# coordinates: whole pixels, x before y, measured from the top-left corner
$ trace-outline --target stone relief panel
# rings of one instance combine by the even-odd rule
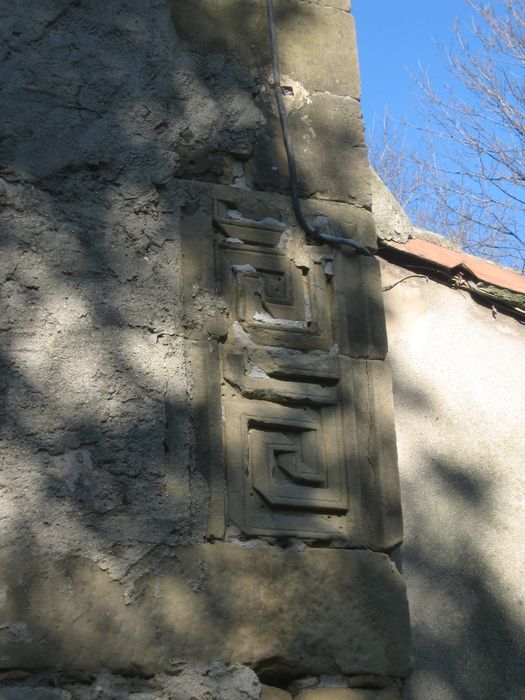
[[[270,402],[225,400],[226,458],[228,469],[230,516],[248,534],[266,534],[305,537],[317,539],[339,539],[349,536],[349,479],[342,436],[341,416],[337,406],[317,408],[293,408]]]
[[[221,385],[222,448],[216,434],[195,447],[209,450],[212,443],[224,457],[224,464],[209,474],[213,537],[224,537],[225,527],[233,524],[246,536],[292,537],[386,550],[396,545],[402,537],[394,437],[392,413],[388,402],[389,376],[376,368],[383,367],[386,348],[379,278],[375,273],[376,261],[324,246],[306,245],[281,197],[244,192],[222,187],[214,189],[214,198],[181,228],[190,232],[182,246],[194,246],[194,269],[200,277],[196,287],[194,275],[187,295],[194,302],[201,292],[210,316],[224,303],[224,327],[218,338],[207,320],[200,331],[201,357],[218,355],[219,361],[196,363],[209,368],[209,380]],[[219,412],[211,404],[200,409],[201,424],[213,432],[211,417]]]
[[[294,265],[286,254],[283,242],[287,236],[285,224],[264,224],[239,220],[233,221],[216,217],[214,223],[222,239],[218,243],[224,297],[229,300],[231,312],[256,343],[263,345],[276,345],[298,349],[329,348],[333,343],[330,324],[331,316],[326,313],[330,303],[330,296],[322,270]]]

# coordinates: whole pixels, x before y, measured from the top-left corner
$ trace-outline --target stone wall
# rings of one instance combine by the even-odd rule
[[[0,641],[1,697],[187,697],[260,697],[260,680],[312,697],[390,698],[410,672],[407,612],[403,581],[388,555],[401,541],[399,492],[380,277],[376,260],[306,240],[291,211],[287,168],[273,92],[265,3],[260,0],[119,0],[113,3],[23,0],[2,10],[0,181],[4,313],[0,324],[2,347]],[[277,0],[277,27],[284,93],[307,220],[375,248],[375,236],[360,108],[354,25],[343,1]]]

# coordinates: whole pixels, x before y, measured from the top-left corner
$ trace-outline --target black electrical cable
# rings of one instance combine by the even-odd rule
[[[350,246],[360,253],[372,257],[370,251],[360,242],[314,229],[306,220],[303,213],[300,200],[296,160],[289,131],[287,115],[282,92],[280,68],[278,55],[275,14],[273,0],[266,0],[268,22],[272,54],[272,60],[274,87],[282,131],[284,144],[287,156],[293,209],[296,217],[297,221],[310,240],[321,240],[330,243],[336,243]]]

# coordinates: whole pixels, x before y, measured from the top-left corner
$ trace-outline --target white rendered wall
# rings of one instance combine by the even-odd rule
[[[415,669],[406,697],[410,700],[517,700],[525,697],[523,654],[525,635],[525,515],[524,511],[525,475],[525,324],[477,304],[468,294],[426,279],[410,278],[385,293],[390,359],[393,371],[396,420],[405,527],[403,572],[407,582],[412,616]],[[385,287],[412,273],[383,261],[383,283]]]

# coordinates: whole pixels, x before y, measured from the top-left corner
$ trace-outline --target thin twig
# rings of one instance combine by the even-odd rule
[[[411,274],[413,275],[408,275],[392,284],[382,288],[382,291],[385,292],[389,291],[405,280],[412,278],[422,278],[427,280],[428,282],[429,278],[425,275]]]

